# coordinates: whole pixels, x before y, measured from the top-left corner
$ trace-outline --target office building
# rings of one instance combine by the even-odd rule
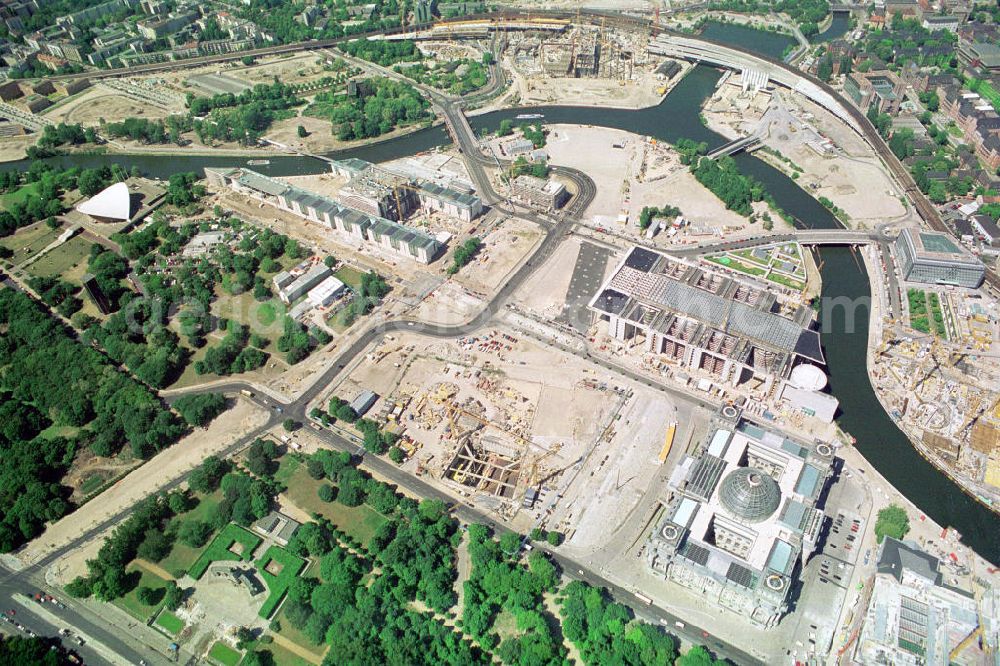
[[[608,332],[613,338],[623,341],[641,340],[643,352],[655,354],[657,361],[677,366],[685,372],[697,373],[708,382],[720,385],[746,386],[766,396],[801,363],[825,365],[819,333],[809,327],[813,315],[807,308],[779,300],[779,296],[766,288],[640,247],[635,247],[625,257],[589,304],[592,311],[608,323]]]
[[[429,179],[415,176],[404,167],[389,168],[378,166],[360,159],[351,158],[332,163],[331,168],[335,174],[349,178],[347,185],[342,189],[338,198],[346,206],[393,220],[400,220],[419,208],[425,211],[439,211],[449,216],[468,222],[482,214],[483,207],[480,198],[472,193],[436,183]]]
[[[913,542],[902,542],[887,536],[879,550],[876,573],[868,590],[867,601],[863,600],[860,630],[853,654],[855,664],[893,664],[899,666],[916,666],[926,664],[948,664],[965,665],[994,663],[983,648],[995,653],[998,634],[996,592],[987,588],[979,604],[972,593],[946,584],[940,560],[922,550]]]
[[[513,197],[535,208],[550,211],[560,208],[569,198],[569,194],[564,185],[556,180],[540,178],[528,175],[520,175],[514,179],[512,185]]]
[[[919,230],[904,229],[895,242],[896,258],[901,274],[905,280],[918,283],[949,285],[971,288],[976,288],[982,284],[985,274],[985,266],[974,256],[955,242],[951,237],[943,233]]]
[[[832,474],[833,448],[826,444],[811,444],[794,440],[741,419],[737,409],[727,406],[712,422],[708,438],[693,456],[685,456],[671,477],[664,518],[647,542],[647,563],[652,571],[706,599],[711,605],[740,615],[757,627],[772,628],[789,609],[800,570],[814,551],[825,514],[816,507]]]
[[[291,303],[310,291],[332,275],[332,271],[325,265],[320,263],[309,267],[299,274],[284,271],[275,275],[272,280],[274,286],[281,301],[287,304]]]
[[[205,168],[205,174],[210,184],[231,190],[329,228],[351,245],[361,242],[362,246],[379,247],[390,253],[426,264],[434,260],[443,247],[442,243],[423,231],[389,220],[350,208],[327,197],[298,188],[247,169],[238,168],[226,169]]]

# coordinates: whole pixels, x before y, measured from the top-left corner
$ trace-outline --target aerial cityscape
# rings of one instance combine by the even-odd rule
[[[970,0],[517,0],[502,2],[267,0],[0,0],[0,664],[273,666],[412,665],[1000,665],[1000,4]]]

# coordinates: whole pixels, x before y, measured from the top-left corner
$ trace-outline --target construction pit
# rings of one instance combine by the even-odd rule
[[[663,466],[665,435],[677,421],[678,408],[658,391],[635,385],[586,360],[523,338],[518,332],[494,328],[454,341],[439,341],[416,335],[387,336],[321,403],[323,407],[331,394],[349,400],[368,389],[381,396],[366,416],[401,434],[400,447],[408,457],[402,468],[523,532],[537,526],[560,530],[573,546],[596,549],[604,545],[606,536],[617,527],[617,519],[630,514]]]

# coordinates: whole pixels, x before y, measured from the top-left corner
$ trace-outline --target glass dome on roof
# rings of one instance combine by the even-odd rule
[[[750,522],[760,522],[771,516],[779,507],[781,500],[781,491],[775,480],[763,471],[749,467],[742,467],[734,470],[723,479],[719,492],[719,497],[724,507],[734,515]]]

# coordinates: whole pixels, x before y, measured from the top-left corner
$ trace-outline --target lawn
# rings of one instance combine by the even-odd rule
[[[327,483],[327,481],[316,481],[310,477],[304,465],[300,465],[289,475],[285,494],[293,504],[310,514],[318,513],[332,522],[341,530],[366,546],[378,528],[388,520],[365,504],[356,507],[348,507],[336,501],[328,503],[319,499],[317,489],[321,483]],[[280,463],[284,466],[288,456]]]
[[[163,629],[169,634],[176,637],[183,630],[185,625],[183,621],[173,613],[167,610],[162,610],[155,620],[155,624]]]
[[[301,467],[301,460],[297,457],[293,455],[287,455],[282,458],[278,471],[274,475],[275,481],[287,486],[292,476]]]
[[[289,620],[285,614],[285,609],[283,606],[276,617],[282,629],[276,633],[288,640],[303,647],[311,652],[322,652],[323,646],[314,644],[304,633],[301,628],[296,626]],[[301,575],[302,578],[318,578],[318,561],[313,560],[308,567]]]
[[[185,574],[202,553],[206,549],[212,544],[210,540],[206,545],[196,548],[191,547],[175,540],[169,555],[159,562],[160,566],[178,578]],[[178,521],[197,520],[209,523],[211,516],[222,497],[221,490],[207,496],[198,496],[200,503],[193,509],[177,517]]]
[[[33,182],[22,185],[18,189],[0,196],[0,208],[7,210],[16,203],[24,203],[29,196],[37,196],[41,184],[37,182]]]
[[[762,268],[745,264],[730,257],[709,257],[707,260],[713,263],[741,272],[751,275],[756,276],[764,275],[767,271]]]
[[[79,487],[79,491],[85,496],[97,490],[104,484],[105,480],[100,474],[92,474],[82,481]]]
[[[216,641],[209,651],[208,655],[209,659],[223,666],[237,666],[242,656],[240,652],[221,641]]]
[[[271,545],[265,553],[263,557],[256,562],[256,566],[269,591],[269,595],[259,611],[260,616],[267,619],[274,613],[284,596],[290,584],[304,568],[306,564],[305,560],[278,546]]]
[[[263,539],[236,524],[230,523],[218,534],[201,554],[191,567],[188,573],[193,579],[198,580],[203,576],[213,561],[250,561],[254,550],[259,546]],[[242,549],[240,553],[235,552],[233,548],[238,543]]]
[[[805,286],[804,282],[791,278],[781,274],[772,272],[767,277],[768,280],[782,285],[798,291],[804,290]]]
[[[26,270],[34,276],[66,276],[73,269],[86,264],[92,244],[80,236],[76,236],[46,254],[28,266]],[[71,283],[76,281],[70,279]]]
[[[348,286],[355,290],[360,289],[361,281],[362,276],[366,273],[350,266],[345,265],[342,266],[334,273],[335,277]]]
[[[51,230],[43,223],[36,223],[29,228],[23,229],[13,235],[0,240],[1,245],[13,251],[14,255],[10,260],[16,265],[20,265],[43,249],[58,237],[62,230]]]
[[[271,651],[276,666],[313,666],[314,662],[308,660],[303,658],[284,647],[276,643],[272,643],[260,649]]]
[[[162,606],[162,600],[151,606],[144,604],[138,599],[137,592],[140,587],[149,587],[155,589],[166,589],[167,581],[156,575],[134,564],[126,568],[127,573],[139,572],[141,577],[137,585],[125,595],[114,600],[113,603],[140,621],[146,623]]]

